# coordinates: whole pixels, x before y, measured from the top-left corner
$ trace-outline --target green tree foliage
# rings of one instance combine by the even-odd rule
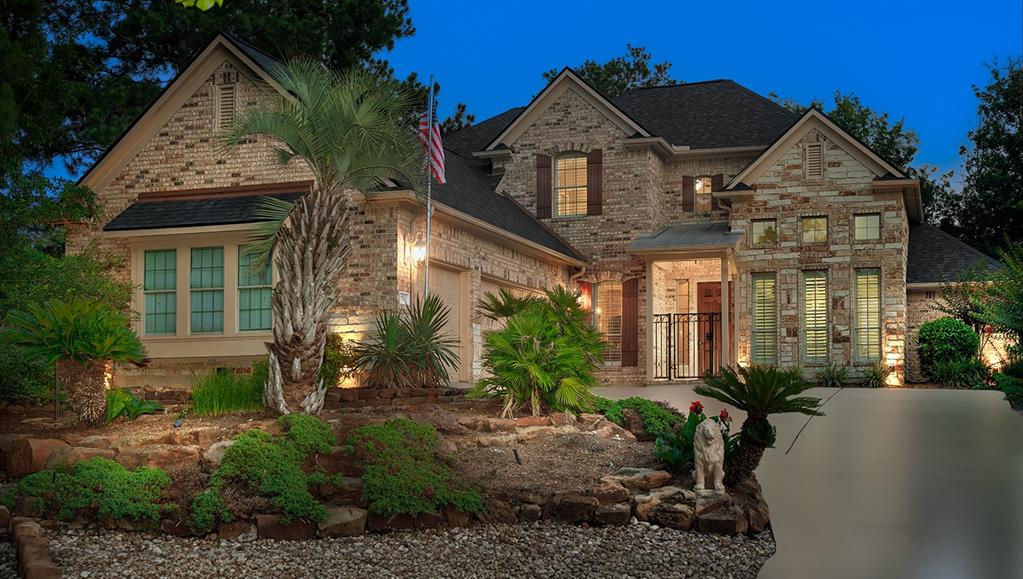
[[[651,63],[652,56],[645,48],[627,44],[626,54],[612,58],[603,63],[588,59],[574,69],[579,76],[604,95],[610,97],[618,96],[633,88],[657,86],[677,83],[670,74],[672,64],[668,62]],[[543,78],[549,82],[556,78],[561,69],[552,69],[542,74]]]
[[[935,305],[934,309],[971,327],[978,335],[982,334],[987,323],[983,317],[984,305],[989,300],[988,285],[991,275],[980,267],[972,267],[962,271],[955,281],[943,283],[940,297]]]
[[[1005,66],[991,66],[991,81],[987,86],[973,88],[979,102],[977,128],[969,132],[971,146],[962,148],[961,152],[965,158],[965,173],[962,192],[949,192],[941,198],[940,227],[990,255],[995,255],[1009,242],[1023,241],[1023,130],[1023,59],[1011,59]]]
[[[1018,357],[1020,346],[1023,342],[1023,243],[1017,243],[999,252],[1004,267],[996,273],[988,289],[990,299],[984,303],[981,318],[1000,332],[1006,333],[1015,340]]]
[[[198,10],[206,11],[215,6],[223,6],[223,0],[175,0],[175,2],[189,8],[194,7],[200,9]]]
[[[475,115],[467,113],[467,105],[464,103],[457,103],[455,113],[451,116],[445,119],[441,124],[441,129],[442,135],[446,136],[463,129],[472,126],[476,119]]]

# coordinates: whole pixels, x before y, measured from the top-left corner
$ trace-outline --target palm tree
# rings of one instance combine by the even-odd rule
[[[776,430],[767,420],[771,414],[790,413],[799,413],[812,416],[821,416],[819,398],[798,396],[814,386],[803,378],[802,368],[795,367],[781,370],[775,367],[754,365],[747,368],[739,367],[737,371],[731,368],[721,368],[721,376],[705,375],[704,384],[694,388],[696,394],[713,398],[746,412],[747,416],[743,424],[737,449],[725,462],[725,485],[733,486],[747,480],[759,465],[765,449],[774,446]]]
[[[285,91],[260,106],[244,111],[221,137],[225,152],[257,134],[272,137],[279,162],[284,166],[298,159],[304,162],[315,178],[310,191],[291,204],[267,198],[260,214],[266,221],[258,254],[266,259],[272,247],[280,282],[272,289],[273,342],[268,344],[270,371],[264,394],[265,404],[281,414],[297,411],[315,414],[322,408],[326,389],[318,377],[327,338],[327,323],[350,250],[349,209],[352,191],[365,191],[393,181],[411,183],[416,190],[422,165],[422,152],[412,127],[413,96],[394,83],[382,81],[367,71],[357,68],[339,75],[313,60],[299,59],[272,68],[271,75]]]

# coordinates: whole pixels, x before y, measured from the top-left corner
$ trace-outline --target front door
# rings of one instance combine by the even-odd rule
[[[716,372],[721,358],[720,332],[719,328],[721,309],[721,284],[717,282],[698,282],[697,287],[697,310],[699,314],[698,347],[700,371],[701,375],[709,371]]]

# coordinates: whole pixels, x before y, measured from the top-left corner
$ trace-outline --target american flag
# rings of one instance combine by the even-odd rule
[[[445,156],[440,131],[440,126],[435,119],[432,125],[432,129],[429,129],[428,113],[423,112],[420,117],[418,136],[420,140],[426,148],[428,144],[428,139],[431,139],[427,150],[431,152],[429,162],[431,172],[436,179],[438,183],[442,184],[446,183],[445,176]]]

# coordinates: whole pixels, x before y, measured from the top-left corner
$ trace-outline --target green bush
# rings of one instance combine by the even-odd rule
[[[822,387],[829,387],[840,388],[844,386],[847,378],[849,368],[845,365],[838,365],[833,362],[829,362],[826,366],[819,368],[815,373],[815,381],[817,386]]]
[[[226,451],[220,466],[211,477],[209,488],[194,497],[191,507],[191,526],[198,532],[209,532],[218,520],[228,522],[235,517],[229,510],[223,494],[229,484],[238,485],[246,492],[269,498],[272,504],[283,512],[285,522],[297,518],[307,518],[318,522],[326,516],[325,508],[309,493],[310,476],[302,468],[311,452],[327,453],[337,441],[328,425],[315,417],[301,414],[290,414],[277,419],[286,431],[281,437],[275,437],[261,430],[253,429],[242,433]]]
[[[445,505],[466,512],[480,512],[483,507],[481,496],[475,491],[457,488],[452,470],[436,457],[439,439],[433,426],[404,419],[396,419],[383,424],[360,427],[351,434],[348,442],[357,459],[365,466],[363,477],[363,496],[371,512],[383,515],[402,514],[414,515],[437,511]]]
[[[53,398],[54,374],[55,365],[51,362],[31,358],[22,346],[0,340],[0,400],[19,403],[42,404]]]
[[[691,472],[694,462],[694,442],[697,426],[709,417],[704,414],[702,405],[698,401],[691,404],[690,411],[681,426],[656,440],[654,450],[655,458],[665,464],[673,473],[686,473]],[[721,415],[708,418],[719,425],[725,445],[725,458],[732,456],[738,446],[739,434],[730,434],[731,419],[726,410],[722,409]]]
[[[993,377],[996,388],[1001,391],[1014,409],[1023,410],[1023,379],[1003,373],[996,373]]]
[[[111,422],[123,415],[130,420],[134,420],[143,414],[152,414],[164,408],[159,402],[136,397],[130,390],[124,389],[110,389],[107,394],[107,422]]]
[[[863,386],[867,388],[881,388],[886,386],[888,379],[893,372],[892,368],[882,360],[864,370]]]
[[[620,400],[611,400],[606,398],[596,397],[594,404],[595,408],[609,420],[621,426],[627,426],[623,410],[630,409],[636,411],[642,420],[645,431],[655,438],[663,438],[672,434],[676,425],[681,423],[686,419],[683,415],[668,405],[637,397],[632,397]]]
[[[258,411],[263,409],[263,390],[268,374],[268,364],[264,358],[253,364],[251,374],[236,374],[229,371],[223,372],[208,372],[194,375],[191,380],[192,413],[198,415],[209,415],[216,416],[229,413]]]
[[[918,333],[919,352],[921,367],[925,374],[930,375],[931,370],[936,364],[960,359],[976,357],[980,346],[980,339],[976,332],[967,324],[954,318],[941,318],[921,324]]]
[[[991,371],[984,362],[975,357],[946,360],[941,360],[932,366],[930,372],[930,378],[942,385],[952,388],[971,389],[985,389],[990,387]]]
[[[519,407],[528,405],[533,415],[539,415],[546,406],[547,410],[578,412],[589,407],[593,397],[591,390],[597,383],[593,373],[603,359],[604,343],[601,336],[589,322],[589,314],[578,304],[578,293],[559,287],[547,291],[544,299],[520,299],[512,297],[513,304],[502,303],[503,297],[490,295],[481,304],[486,316],[501,319],[499,315],[511,311],[517,312],[506,318],[506,327],[484,333],[483,366],[492,376],[481,380],[468,394],[476,398],[493,397],[505,400],[501,416],[510,418]]]
[[[114,461],[98,457],[94,457],[70,466],[29,474],[3,495],[2,503],[11,510],[16,496],[36,497],[42,500],[44,512],[56,512],[58,518],[66,520],[74,518],[79,511],[86,510],[95,511],[98,515],[118,519],[148,520],[156,523],[163,512],[174,506],[162,503],[163,490],[173,482],[163,470],[143,466],[131,472]]]
[[[351,342],[346,342],[339,334],[328,334],[323,361],[320,368],[320,377],[326,388],[337,387],[341,381],[350,377],[354,370],[354,349]]]

